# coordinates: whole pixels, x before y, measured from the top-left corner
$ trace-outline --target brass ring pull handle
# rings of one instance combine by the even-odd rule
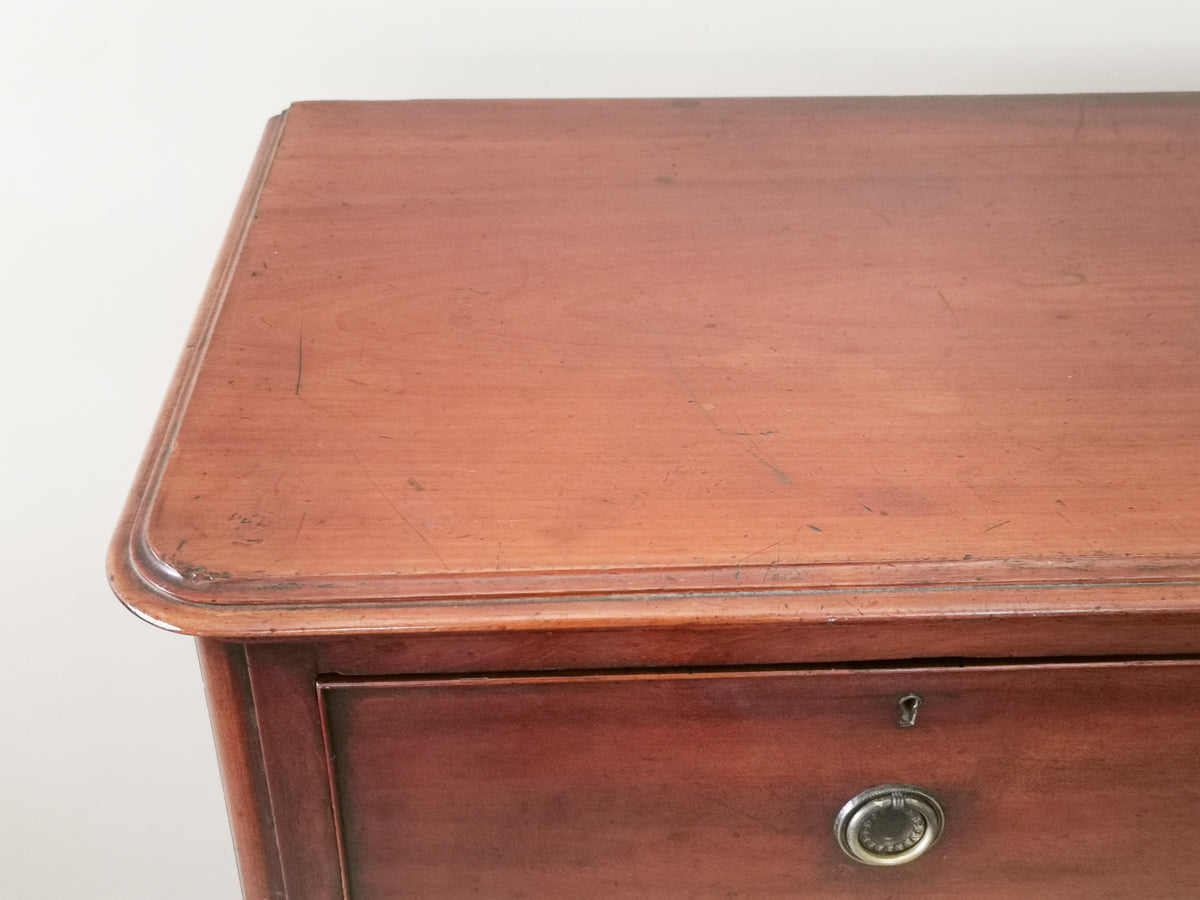
[[[852,859],[869,865],[890,866],[908,863],[925,853],[938,839],[943,829],[944,815],[940,804],[928,791],[909,785],[893,784],[875,787],[859,794],[842,807],[835,820],[835,832],[839,845]]]

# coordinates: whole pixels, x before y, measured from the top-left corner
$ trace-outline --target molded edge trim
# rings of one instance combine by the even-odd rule
[[[286,126],[286,111],[268,121],[201,303],[170,385],[109,548],[106,571],[114,593],[133,613],[167,630],[180,631],[169,615],[172,582],[178,575],[150,552],[145,530],[148,511],[153,502],[165,467],[173,437],[178,429],[227,292],[240,253],[254,219],[256,207]],[[147,562],[157,572],[147,573]]]
[[[287,111],[269,120],[109,551],[108,576],[114,593],[139,617],[164,629],[215,638],[269,638],[374,633],[616,627],[734,626],[780,622],[822,623],[936,619],[1024,618],[1032,629],[1049,616],[1105,617],[1162,612],[1189,623],[1200,620],[1200,557],[923,560],[833,563],[783,566],[724,566],[499,573],[344,576],[291,579],[262,577],[216,578],[203,573],[177,571],[152,551],[146,526],[170,452],[286,126]],[[1181,651],[1192,646],[1181,632]]]

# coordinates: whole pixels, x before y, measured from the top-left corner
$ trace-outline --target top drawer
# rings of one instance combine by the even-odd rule
[[[1194,661],[854,670],[788,670],[323,681],[321,694],[350,898],[625,896],[629,897],[962,896],[1193,896],[1200,887],[1200,857],[1179,841],[1180,826],[1200,804],[1199,666]],[[866,788],[904,782],[926,788],[945,809],[945,833],[924,856],[900,867],[874,868],[852,861],[839,849],[832,825],[841,806]],[[922,698],[915,727],[899,727],[899,700],[910,692]]]

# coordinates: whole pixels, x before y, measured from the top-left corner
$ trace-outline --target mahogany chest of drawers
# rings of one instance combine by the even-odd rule
[[[148,621],[198,637],[246,897],[298,900],[487,897],[1195,897],[1200,891],[1200,95],[1088,97],[304,103],[271,121],[110,555],[110,578],[120,598]]]

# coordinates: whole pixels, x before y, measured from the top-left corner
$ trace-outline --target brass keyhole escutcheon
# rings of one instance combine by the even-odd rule
[[[899,712],[898,719],[899,726],[903,728],[915,727],[917,720],[917,714],[923,699],[918,693],[907,693],[899,698],[898,703]]]

